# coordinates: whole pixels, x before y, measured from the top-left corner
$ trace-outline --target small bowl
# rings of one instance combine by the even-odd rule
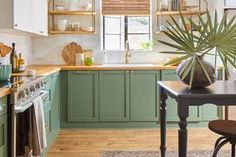
[[[65,6],[63,5],[56,5],[55,8],[56,9],[54,10],[61,11],[65,10]]]
[[[81,31],[89,32],[93,32],[94,31],[94,27],[81,27]]]

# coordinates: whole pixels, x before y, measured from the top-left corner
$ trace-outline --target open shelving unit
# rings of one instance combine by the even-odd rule
[[[167,10],[162,8],[163,0],[158,0],[159,4],[158,2],[157,6],[158,4],[157,8],[160,8],[156,11],[157,21],[157,25],[159,29],[156,32],[156,34],[164,34],[162,28],[161,30],[161,26],[163,28],[165,24],[164,23],[168,16],[171,16],[175,18],[179,18],[177,17],[180,16],[180,12],[185,17],[191,17],[191,18],[198,15],[202,15],[206,14],[208,6],[208,2],[205,0],[198,0],[198,5],[194,7],[197,7],[197,9],[186,9],[187,3],[186,6],[181,6],[180,5],[178,9],[173,9],[175,10],[170,9],[170,7],[167,8]],[[202,8],[202,7],[203,1],[205,5],[205,9]],[[180,8],[184,8],[185,7],[185,9],[180,9]],[[178,0],[179,2],[182,0]]]
[[[55,35],[58,34],[64,35],[68,34],[77,35],[90,35],[95,34],[96,30],[95,29],[96,16],[95,5],[95,0],[91,0],[92,4],[92,6],[91,10],[70,10],[65,8],[65,10],[56,10],[55,4],[56,6],[56,0],[49,0],[49,9],[48,13],[49,17],[49,34]],[[57,29],[57,20],[61,17],[65,18],[63,19],[68,19],[68,20],[72,18],[72,19],[84,17],[85,18],[91,19],[90,23],[92,24],[88,27],[90,27],[94,28],[90,31],[85,30],[81,29],[81,25],[82,27],[84,23],[83,23],[79,21],[79,26],[78,30],[71,30],[67,29],[70,27],[67,27],[65,31],[61,31]],[[89,20],[85,20],[83,21],[89,22]],[[69,0],[68,3],[70,3]],[[72,21],[71,23],[73,23]]]

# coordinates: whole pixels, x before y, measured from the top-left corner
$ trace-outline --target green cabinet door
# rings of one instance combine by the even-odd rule
[[[59,129],[60,123],[59,113],[60,101],[60,73],[56,73],[51,75],[51,115],[52,113],[51,118],[51,124],[52,130]]]
[[[101,71],[99,74],[99,120],[102,121],[128,121],[129,119],[129,92],[128,94],[129,88],[129,71]]]
[[[0,157],[7,157],[7,144],[8,146],[7,141],[7,135],[8,137],[7,130],[7,116],[6,114],[0,117]]]
[[[177,104],[175,100],[169,97],[166,102],[167,104],[167,121],[171,122],[175,122],[179,121],[179,119],[177,115]],[[201,107],[191,106],[189,109],[189,114],[188,121],[193,121],[191,122],[197,121],[201,121],[202,115],[202,109]],[[176,70],[163,70],[161,74],[161,80],[164,81],[173,81],[178,80],[176,72]]]
[[[158,121],[158,117],[159,110],[158,112],[159,104],[159,99],[158,94],[159,96],[159,90],[157,87],[157,81],[160,80],[160,71],[131,71],[130,76],[130,105],[131,121]]]
[[[0,116],[1,116],[7,113],[7,96],[0,98]]]
[[[73,122],[94,122],[98,120],[98,72],[94,71],[69,71],[68,73],[68,121]],[[63,91],[62,90],[62,95],[67,93],[63,93]]]

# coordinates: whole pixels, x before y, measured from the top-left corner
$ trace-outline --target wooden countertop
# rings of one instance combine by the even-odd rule
[[[33,66],[28,66],[26,70],[26,71],[29,70],[34,70],[36,71],[36,75],[40,75],[45,76],[52,74],[56,72],[58,72],[62,69],[61,68],[60,66],[52,66],[46,65],[48,66],[40,65],[31,65]],[[16,76],[23,75],[27,75],[27,73],[25,72],[21,73],[14,73],[11,75]]]
[[[9,88],[1,88],[0,91],[0,98],[8,95],[11,93],[11,89]]]
[[[76,66],[58,65],[32,65],[27,67],[27,70],[36,70],[36,75],[39,75],[46,76],[62,70],[98,70],[96,71],[103,70],[144,70],[174,70],[178,67],[174,66],[166,66],[154,64],[149,66],[150,65],[140,65],[136,66],[132,65],[133,66],[126,65],[128,66],[122,66],[118,64],[115,67],[115,64],[112,64],[112,66],[104,66],[100,65],[88,66]],[[0,89],[0,98],[10,94],[11,92],[12,91],[8,88],[2,88],[4,89]],[[22,75],[27,75],[26,71],[22,73],[13,73],[13,76]]]
[[[113,66],[104,66],[100,65],[90,66],[61,66],[61,70],[174,70],[178,67],[174,66],[170,66],[156,65],[148,65],[146,66],[147,65],[142,66],[142,65],[135,66],[131,65],[133,66],[126,65],[128,66],[123,65],[125,66],[120,66],[119,63],[116,67],[115,64],[111,65]]]

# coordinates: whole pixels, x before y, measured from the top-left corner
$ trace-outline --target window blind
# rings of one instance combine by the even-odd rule
[[[139,15],[150,15],[150,0],[102,0],[102,14],[105,15],[134,15],[132,16]]]

